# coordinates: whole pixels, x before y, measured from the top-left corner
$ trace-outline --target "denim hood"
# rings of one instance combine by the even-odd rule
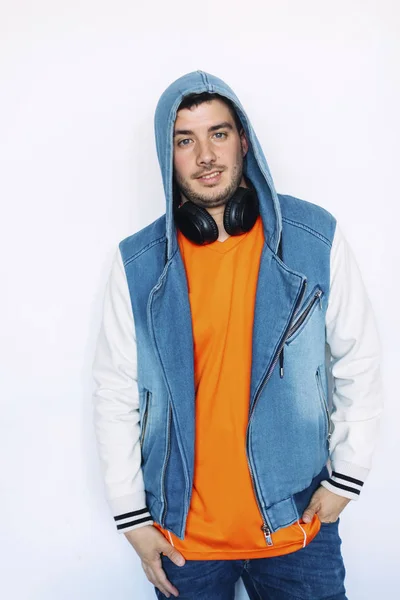
[[[164,91],[158,102],[155,114],[155,133],[158,158],[161,170],[166,200],[166,217],[167,259],[171,258],[177,248],[177,243],[173,211],[173,131],[177,110],[184,97],[190,94],[207,92],[216,93],[229,99],[233,104],[244,128],[249,144],[248,152],[244,161],[244,173],[251,181],[258,195],[261,217],[263,222],[265,241],[274,253],[276,254],[281,234],[282,222],[279,201],[265,156],[249,119],[236,95],[226,83],[217,77],[202,71],[197,71],[186,74],[175,81]]]

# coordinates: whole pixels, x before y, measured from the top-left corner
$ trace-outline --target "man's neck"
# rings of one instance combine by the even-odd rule
[[[218,226],[218,230],[219,234],[217,240],[218,242],[222,242],[229,238],[230,236],[226,231],[224,227],[223,220],[224,215],[225,205],[221,206],[207,209],[208,213],[212,216]]]

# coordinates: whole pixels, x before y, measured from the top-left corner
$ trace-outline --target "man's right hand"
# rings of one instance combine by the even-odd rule
[[[165,595],[169,598],[171,593],[177,597],[180,593],[168,580],[162,567],[161,552],[165,555],[178,566],[183,566],[185,562],[184,557],[169,543],[161,532],[157,528],[152,525],[146,525],[124,533],[124,534],[137,553],[140,558],[143,569],[149,581],[154,585]]]

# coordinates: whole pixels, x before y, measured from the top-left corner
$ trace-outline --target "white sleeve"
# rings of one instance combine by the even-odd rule
[[[139,401],[137,378],[137,361],[135,327],[128,286],[119,248],[114,258],[104,297],[103,318],[97,344],[93,366],[93,375],[96,385],[93,397],[93,412],[96,441],[105,484],[107,499],[112,511],[118,532],[122,533],[142,526],[154,524],[146,505],[145,492],[141,464]]]
[[[330,367],[333,379],[333,408],[331,419],[334,427],[330,442],[330,456],[332,472],[329,480],[322,482],[323,486],[335,493],[351,499],[358,499],[361,489],[371,467],[372,457],[376,443],[383,404],[383,393],[380,369],[381,351],[380,339],[373,311],[355,258],[339,226],[336,223],[336,227],[331,252],[330,296],[326,316],[326,340],[330,347],[331,357]]]

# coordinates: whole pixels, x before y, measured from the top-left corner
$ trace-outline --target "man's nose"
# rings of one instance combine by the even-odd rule
[[[197,165],[204,165],[212,163],[216,161],[216,155],[212,147],[211,143],[207,142],[198,142],[198,146]]]

